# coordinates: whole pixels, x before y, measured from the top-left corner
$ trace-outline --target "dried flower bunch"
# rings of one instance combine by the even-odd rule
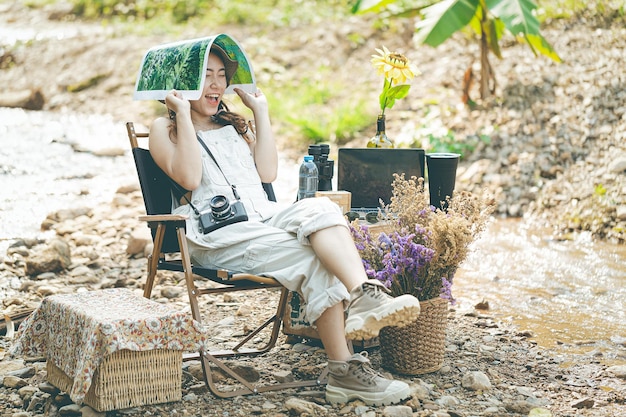
[[[439,210],[430,205],[429,196],[424,187],[424,179],[413,177],[407,180],[401,175],[394,175],[392,202],[381,209],[380,220],[385,222],[387,230],[376,237],[371,234],[368,226],[353,223],[349,226],[363,261],[368,276],[383,282],[393,295],[412,294],[422,301],[440,296],[454,302],[451,291],[454,274],[458,267],[466,258],[470,250],[470,245],[484,229],[494,209],[494,202],[465,191],[458,192],[450,201],[446,211]]]

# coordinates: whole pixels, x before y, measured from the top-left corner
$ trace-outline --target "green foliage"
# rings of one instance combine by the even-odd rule
[[[501,57],[499,44],[505,32],[509,32],[519,40],[525,42],[535,55],[542,54],[560,63],[560,58],[539,31],[539,22],[533,13],[537,6],[532,0],[441,0],[426,7],[407,4],[405,13],[420,15],[421,19],[416,23],[418,42],[436,47],[452,37],[457,32],[467,27],[473,28],[481,47],[481,85],[480,92],[483,99],[494,92],[490,85],[495,85],[495,76],[488,59],[487,51],[493,52],[497,57]],[[369,1],[358,1],[352,12],[378,11],[396,2],[393,0],[373,0]],[[464,102],[469,103],[469,85],[464,85]]]
[[[345,0],[326,0],[322,6],[316,2],[301,0],[257,0],[253,2],[246,2],[227,0],[69,0],[74,7],[73,12],[77,16],[88,19],[108,19],[112,18],[131,21],[156,19],[167,24],[181,24],[193,20],[200,23],[207,23],[212,26],[229,24],[242,25],[246,24],[283,26],[305,24],[314,20],[331,19],[336,17],[338,10],[345,10]],[[53,0],[29,0],[31,4],[44,4]]]
[[[273,117],[285,121],[292,126],[289,131],[298,133],[303,143],[318,143],[327,142],[339,144],[345,143],[352,139],[355,133],[372,124],[372,118],[370,113],[367,109],[369,101],[366,97],[359,97],[355,94],[348,96],[337,95],[343,91],[342,85],[335,85],[330,81],[324,84],[307,79],[302,79],[287,86],[283,85],[270,95]]]
[[[626,15],[626,3],[622,0],[597,0],[593,2],[586,0],[537,0],[538,6],[537,13],[537,18],[541,21],[552,19],[570,19],[580,15],[588,15],[611,19],[623,19]]]
[[[410,85],[406,84],[402,84],[391,87],[391,83],[387,80],[385,80],[385,86],[390,87],[383,90],[383,91],[379,97],[379,101],[381,109],[392,109],[396,101],[405,97],[408,95],[410,89]]]
[[[489,145],[492,139],[489,135],[479,131],[474,134],[463,137],[459,137],[454,131],[447,128],[442,119],[442,114],[448,111],[444,109],[440,109],[435,103],[434,105],[424,104],[421,112],[415,115],[415,119],[421,121],[421,125],[415,129],[410,140],[396,144],[400,147],[412,147],[423,148],[428,152],[459,153],[464,157],[468,157],[481,145]]]
[[[428,152],[458,153],[466,157],[473,153],[477,146],[481,143],[489,144],[491,142],[491,138],[487,135],[482,134],[469,136],[462,140],[458,140],[453,131],[449,131],[444,136],[437,136],[430,134],[425,138],[428,145]]]
[[[603,196],[606,194],[607,190],[602,184],[598,184],[595,188],[594,190],[594,194],[597,196]]]

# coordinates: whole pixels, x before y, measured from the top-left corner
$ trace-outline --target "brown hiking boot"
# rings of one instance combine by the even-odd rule
[[[395,326],[402,327],[416,321],[420,312],[420,303],[414,296],[406,294],[393,298],[383,284],[375,280],[369,280],[351,291],[351,300],[347,311],[348,315],[346,321],[346,337],[351,340],[363,340],[377,337],[381,328],[388,326]]]
[[[375,406],[388,405],[400,402],[410,396],[409,386],[405,382],[387,379],[372,369],[366,352],[353,355],[347,362],[341,361],[328,361],[329,376],[326,388],[326,400],[330,403],[345,403],[358,398],[368,405]]]

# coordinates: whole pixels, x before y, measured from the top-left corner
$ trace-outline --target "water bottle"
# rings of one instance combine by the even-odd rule
[[[318,170],[316,164],[314,163],[312,155],[306,155],[302,164],[299,170],[299,186],[297,198],[299,200],[306,198],[315,197],[315,194],[318,189]]]

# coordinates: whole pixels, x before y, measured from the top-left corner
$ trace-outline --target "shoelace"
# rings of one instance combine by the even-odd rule
[[[373,381],[377,378],[382,376],[371,367],[369,361],[365,362],[355,361],[356,367],[354,371],[356,375],[359,379],[363,381],[371,384],[376,382]],[[361,355],[366,358],[368,357],[367,352],[361,352]]]
[[[367,294],[371,297],[375,299],[379,299],[380,301],[384,301],[389,297],[390,291],[386,287],[369,283],[365,283],[362,288],[363,288],[363,295]],[[348,314],[355,301],[359,299],[360,297],[353,299],[350,303],[348,307]]]
[[[372,284],[368,284],[364,290],[364,292],[368,292],[372,298],[374,298],[382,300],[388,298],[389,294],[389,290],[386,288],[382,286]]]

